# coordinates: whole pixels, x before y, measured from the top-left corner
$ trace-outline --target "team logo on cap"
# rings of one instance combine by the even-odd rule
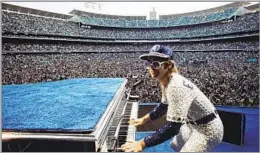
[[[150,51],[152,52],[156,52],[160,49],[160,45],[156,45],[152,47]]]

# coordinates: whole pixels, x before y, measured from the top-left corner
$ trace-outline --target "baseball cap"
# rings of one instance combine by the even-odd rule
[[[149,62],[149,59],[154,58],[162,60],[167,60],[172,59],[172,53],[171,49],[167,47],[162,45],[157,44],[153,46],[150,50],[148,54],[144,54],[139,57],[139,58],[143,60],[148,60]]]

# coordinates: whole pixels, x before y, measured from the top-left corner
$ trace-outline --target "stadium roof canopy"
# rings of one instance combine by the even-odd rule
[[[28,13],[38,15],[44,16],[57,18],[64,19],[68,19],[72,17],[72,15],[63,14],[50,12],[48,11],[40,10],[26,7],[14,5],[12,4],[2,3],[2,10],[6,10],[18,12],[24,13]]]
[[[220,6],[208,9],[197,11],[190,12],[177,14],[159,15],[160,20],[161,19],[165,19],[177,16],[179,17],[180,16],[199,15],[206,14],[215,12],[222,11],[228,8],[231,8],[236,9],[242,6],[244,6],[250,4],[249,2],[234,2]],[[116,15],[102,14],[89,12],[75,9],[73,9],[73,10],[69,12],[69,14],[74,15],[91,17],[100,18],[111,19],[115,19],[132,20],[146,20],[146,16],[130,16]]]
[[[68,20],[68,21],[80,23],[83,23],[80,17],[76,15],[74,16],[69,19]]]
[[[244,7],[247,9],[251,11],[259,11],[259,7],[260,3],[255,3],[257,4],[250,4]]]
[[[241,16],[250,12],[250,11],[243,7],[239,7],[229,18],[236,16]]]
[[[235,8],[235,9],[245,5],[251,4],[248,2],[232,2],[234,3],[227,4],[225,5],[212,8],[198,11],[188,12],[186,13],[174,14],[160,15],[160,18],[163,19],[170,17],[178,16],[182,16],[197,15],[207,14],[211,13],[216,12],[227,9],[228,8]]]
[[[78,10],[74,9],[70,12],[69,13],[69,14],[74,15],[84,16],[93,17],[93,16],[99,18],[117,19],[135,20],[146,20],[146,16],[131,16],[115,15],[101,14],[89,12]]]

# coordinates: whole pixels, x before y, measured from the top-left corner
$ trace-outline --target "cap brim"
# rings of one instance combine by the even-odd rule
[[[166,55],[160,53],[152,54],[154,53],[150,53],[148,54],[144,54],[139,57],[140,59],[149,61],[151,59],[160,59],[165,60],[170,59],[170,57]]]

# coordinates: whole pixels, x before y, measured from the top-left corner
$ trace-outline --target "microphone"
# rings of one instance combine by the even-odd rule
[[[132,87],[132,88],[136,88],[138,86],[143,83],[143,80],[138,80],[140,81],[135,82],[133,86]]]

